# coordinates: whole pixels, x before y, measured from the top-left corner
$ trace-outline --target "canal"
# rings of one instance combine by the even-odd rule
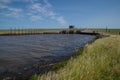
[[[12,36],[0,36],[0,78],[3,74],[9,76],[8,72],[9,73],[15,73],[22,74],[22,71],[24,71],[28,69],[30,65],[33,65],[37,63],[42,63],[38,66],[42,66],[42,64],[44,64],[60,61],[61,59],[69,56],[75,53],[79,48],[84,46],[85,44],[94,40],[95,38],[95,36],[88,35],[72,34],[41,34],[37,35],[30,35]]]

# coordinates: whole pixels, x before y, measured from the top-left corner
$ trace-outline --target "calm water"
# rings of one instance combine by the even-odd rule
[[[1,71],[6,68],[12,67],[16,67],[21,66],[32,63],[39,61],[40,59],[47,60],[47,57],[60,57],[70,55],[74,53],[78,48],[84,45],[88,42],[93,40],[96,37],[87,35],[72,34],[68,35],[69,34],[42,34],[40,35],[32,35],[16,36],[0,36],[0,71]]]

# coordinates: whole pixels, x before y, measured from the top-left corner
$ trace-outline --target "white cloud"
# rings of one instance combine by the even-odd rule
[[[42,7],[40,3],[35,3],[30,6],[31,9],[44,14],[45,13],[48,11],[43,7]]]
[[[0,4],[0,9],[3,10],[5,9],[5,13],[4,11],[0,12],[2,13],[2,15],[6,16],[15,17],[19,18],[17,17],[22,17],[24,15],[21,15],[21,14],[23,10],[19,8],[15,8],[10,6],[8,6],[4,4]]]
[[[18,8],[16,8],[8,7],[7,9],[13,12],[22,12],[22,9]]]
[[[49,0],[44,0],[45,4],[46,4],[45,7],[49,8],[53,6],[47,1]]]
[[[41,16],[33,15],[32,14],[31,18],[33,21],[40,20],[42,20],[42,17]]]
[[[67,23],[62,16],[58,17],[57,16],[57,21],[62,24],[66,24]]]
[[[33,5],[30,5],[30,10],[35,12],[38,13],[42,14],[42,15],[51,19],[53,19],[57,21],[61,24],[66,24],[67,23],[63,17],[61,16],[60,16],[52,10],[52,5],[47,1],[49,0],[44,0],[45,5],[43,5],[40,3],[35,3],[37,2],[31,4]]]
[[[11,17],[19,18],[24,16],[22,15],[21,15],[15,12],[13,12],[4,14],[4,15]]]
[[[3,9],[8,7],[5,5],[0,4],[0,9]]]
[[[7,10],[9,13],[6,13],[6,11],[4,12],[6,16],[17,17],[22,17],[20,16],[24,17],[28,17],[29,19],[36,20],[43,20],[43,18],[47,18],[52,19],[57,21],[61,24],[66,24],[66,22],[64,18],[56,13],[57,12],[53,11],[53,6],[47,1],[49,0],[43,0],[44,4],[40,3],[41,0],[0,0],[0,10],[3,9]],[[18,7],[14,7],[6,4],[6,3],[10,4],[15,1],[28,3],[27,4],[25,8],[26,9],[23,9]],[[2,3],[4,4],[1,4]]]
[[[12,1],[10,0],[0,0],[0,3],[10,3]]]
[[[35,2],[39,0],[22,0],[20,1],[27,2]]]

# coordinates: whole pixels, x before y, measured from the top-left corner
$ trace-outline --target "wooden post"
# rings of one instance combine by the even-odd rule
[[[106,28],[106,33],[108,29],[107,30],[107,25]]]
[[[10,34],[12,34],[12,27],[10,30]]]

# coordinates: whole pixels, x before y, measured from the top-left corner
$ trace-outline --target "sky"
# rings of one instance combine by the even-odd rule
[[[0,0],[0,29],[19,29],[38,28],[66,28],[70,25],[73,25],[77,27],[78,28],[107,28],[105,27],[112,28],[120,28],[120,0]]]

